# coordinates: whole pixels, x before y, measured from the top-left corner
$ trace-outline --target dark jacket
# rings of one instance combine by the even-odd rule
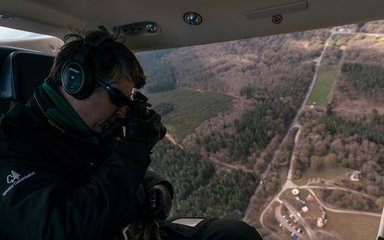
[[[128,140],[130,144],[125,144],[125,151],[120,151],[108,141],[99,141],[91,131],[78,133],[72,129],[67,130],[46,115],[48,105],[54,105],[41,89],[31,99],[27,105],[14,104],[9,112],[1,116],[0,169],[0,239],[32,239],[36,240],[51,239],[59,240],[64,239],[110,239],[118,234],[124,226],[140,217],[145,207],[145,188],[143,182],[153,184],[161,182],[169,183],[151,174],[144,180],[145,175],[150,162],[149,154],[144,145],[140,141]]]

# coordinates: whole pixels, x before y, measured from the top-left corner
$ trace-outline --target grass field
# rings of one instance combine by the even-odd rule
[[[367,216],[363,215],[347,214],[336,213],[327,211],[328,222],[325,227],[324,230],[331,232],[335,232],[342,236],[345,240],[366,240],[375,239],[379,227],[380,219],[379,217]]]
[[[307,180],[313,178],[321,178],[329,180],[337,177],[343,175],[348,172],[348,170],[344,168],[340,167],[328,168],[323,167],[323,168],[317,171],[314,171],[308,170],[303,174],[303,178]]]
[[[153,94],[147,94],[150,103],[155,106],[156,104],[163,103],[168,103],[174,105],[174,110],[166,115],[162,118],[164,124],[172,136],[179,142],[186,136],[192,133],[196,127],[200,125],[205,120],[216,116],[221,112],[228,110],[231,106],[232,97],[224,94],[211,92],[200,92],[183,89],[178,89],[176,90]]]
[[[315,105],[321,105],[326,106],[328,102],[327,98],[331,91],[333,83],[337,80],[338,77],[339,65],[333,65],[335,66],[331,66],[324,68],[320,68],[315,84],[309,97],[308,100],[307,104],[310,105],[314,104]]]
[[[308,179],[303,177],[302,178],[294,180],[293,179],[293,183],[300,186],[301,185],[305,185],[306,184]]]
[[[348,171],[347,169],[340,167],[335,167],[335,168],[328,169],[330,168],[323,168],[317,171],[312,171],[308,169],[305,173],[304,171],[302,178],[294,180],[293,182],[298,185],[302,185],[306,184],[309,179],[315,179],[320,178],[328,180],[330,180],[340,176],[345,175]]]

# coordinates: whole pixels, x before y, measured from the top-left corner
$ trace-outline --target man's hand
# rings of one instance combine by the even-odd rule
[[[138,114],[133,117],[125,124],[127,128],[127,134],[126,132],[127,137],[132,137],[137,138],[143,141],[147,144],[148,150],[151,151],[155,144],[164,137],[166,132],[166,128],[162,124],[160,115],[153,110],[148,110],[148,114],[144,117],[140,117]]]
[[[152,186],[149,191],[149,200],[148,198],[149,204],[149,215],[153,218],[157,220],[165,220],[168,216],[172,206],[172,198],[168,188],[164,185],[160,184],[155,184],[157,185]]]

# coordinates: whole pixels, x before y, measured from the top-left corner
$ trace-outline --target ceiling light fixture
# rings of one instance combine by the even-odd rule
[[[195,12],[188,12],[184,14],[183,17],[184,20],[187,24],[195,26],[200,25],[202,23],[202,19],[201,15]]]
[[[2,14],[0,14],[0,19],[5,20],[12,20],[16,18],[13,17],[8,15]]]

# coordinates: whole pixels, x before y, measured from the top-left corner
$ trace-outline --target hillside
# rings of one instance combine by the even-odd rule
[[[174,125],[170,124],[170,116],[164,116],[164,122],[169,125],[170,135],[176,135],[176,139],[192,151],[198,151],[203,155],[226,162],[245,164],[251,169],[254,164],[254,152],[262,152],[275,136],[279,138],[284,135],[290,122],[301,103],[313,75],[315,60],[319,56],[325,40],[330,34],[325,30],[274,36],[231,42],[140,54],[138,57],[147,73],[148,79],[148,86],[144,89],[149,93],[181,88],[197,91],[218,92],[232,96],[233,100],[227,111],[221,113],[219,118],[211,118],[202,119],[195,130],[184,139],[180,139]],[[188,129],[195,121],[193,117],[183,123]],[[200,111],[213,106],[201,104]]]
[[[146,89],[150,92],[168,90],[172,88],[186,88],[222,92],[239,97],[245,87],[253,88],[254,94],[261,94],[270,92],[279,88],[283,88],[296,79],[305,79],[312,73],[313,61],[319,56],[325,40],[330,34],[324,30],[306,32],[257,38],[246,40],[207,45],[139,54],[138,56],[148,77],[148,83]],[[156,90],[155,86],[159,86]]]
[[[319,57],[323,44],[329,34],[325,29],[310,32],[282,35],[209,45],[138,54],[148,79],[147,86],[144,90],[148,95],[154,109],[161,110],[162,118],[170,133],[182,145],[182,149],[168,143],[159,145],[154,152],[152,167],[175,183],[176,201],[172,215],[213,215],[234,218],[241,218],[260,176],[278,142],[285,134],[292,119],[304,98],[304,93],[308,89],[314,70],[315,59]],[[223,95],[215,100],[211,98],[215,92]],[[181,169],[196,169],[198,172],[185,172]],[[219,201],[221,208],[214,207]],[[181,175],[175,175],[173,171],[178,171]],[[223,196],[232,196],[229,200]],[[181,176],[189,176],[186,180]],[[252,173],[255,166],[257,171]],[[260,154],[267,149],[266,153]]]
[[[172,181],[175,185],[176,199],[172,215],[212,215],[234,218],[241,218],[260,179],[278,148],[285,149],[280,153],[281,162],[273,166],[272,171],[262,187],[261,198],[256,198],[254,207],[259,213],[267,199],[277,192],[286,174],[296,132],[292,132],[286,145],[279,146],[308,91],[326,41],[331,35],[330,29],[281,35],[208,45],[138,54],[149,81],[144,91],[149,97],[153,107],[161,113],[164,123],[179,145],[174,145],[165,140],[154,149],[152,167]],[[372,173],[372,177],[351,188],[360,189],[366,185],[365,192],[372,195],[379,202],[378,196],[383,195],[382,163],[383,145],[380,135],[384,125],[383,90],[383,38],[379,36],[352,34],[334,34],[320,62],[319,77],[332,81],[318,98],[324,98],[323,105],[308,106],[298,121],[303,125],[303,136],[299,143],[298,161],[295,179],[314,177],[318,174],[328,174],[327,169],[335,169],[343,172],[360,168],[364,174]],[[367,32],[378,23],[367,23],[343,27],[360,32]],[[370,209],[375,210],[375,202],[370,202]],[[357,202],[351,205],[358,207],[362,204]],[[329,193],[335,198],[338,193]],[[250,219],[255,223],[259,219]]]

